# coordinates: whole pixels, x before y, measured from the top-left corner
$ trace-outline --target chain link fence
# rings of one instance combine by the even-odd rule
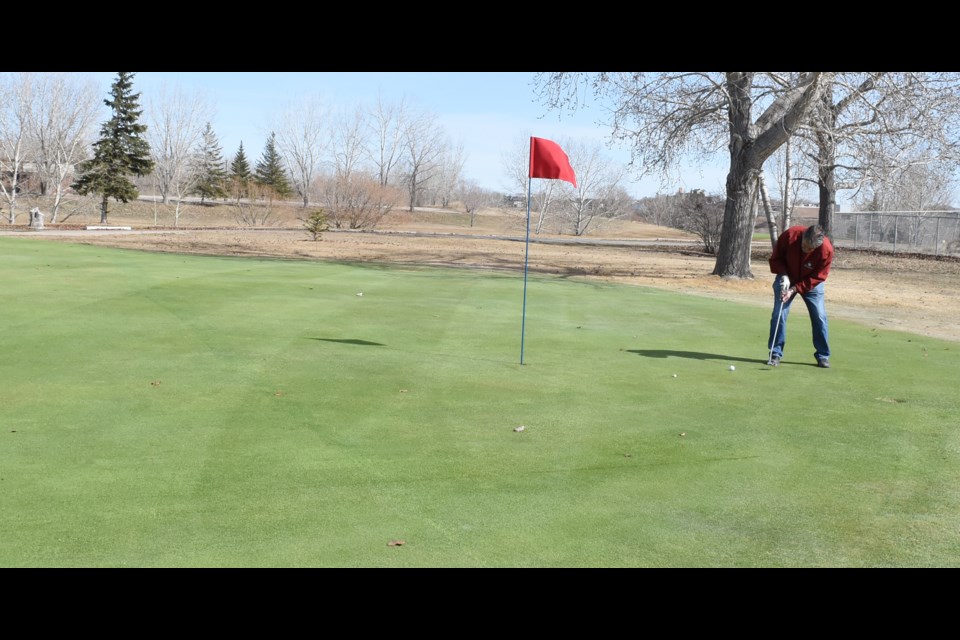
[[[834,214],[832,237],[835,245],[898,253],[917,253],[960,257],[960,212],[941,211],[923,212],[838,212]]]

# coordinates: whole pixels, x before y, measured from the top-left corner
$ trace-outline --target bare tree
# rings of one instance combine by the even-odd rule
[[[492,201],[492,195],[487,191],[483,189],[473,180],[461,180],[457,189],[457,197],[460,201],[469,217],[470,223],[470,228],[474,226],[476,214],[481,207],[488,206]]]
[[[941,162],[912,165],[906,169],[901,182],[904,202],[907,209],[917,214],[911,219],[912,228],[912,244],[918,245],[925,229],[936,211],[937,215],[950,208],[952,193],[956,183],[953,174],[953,163]]]
[[[405,181],[408,192],[408,210],[412,212],[418,204],[421,192],[439,175],[442,165],[441,161],[448,147],[447,139],[434,114],[425,111],[417,114],[406,121],[403,131],[403,157],[405,172]]]
[[[30,72],[3,75],[0,79],[0,188],[9,208],[8,222],[14,225],[16,218],[16,205],[27,160],[34,86],[34,77]]]
[[[330,176],[319,178],[316,187],[320,193],[329,222],[337,229],[373,229],[396,205],[400,200],[400,191],[394,187],[380,185],[378,177],[371,173],[357,171],[348,176]]]
[[[956,179],[953,173],[954,167],[951,162],[937,162],[916,164],[906,167],[900,182],[901,197],[906,209],[911,211],[922,212],[934,210],[944,210],[951,207],[952,197],[956,183]]]
[[[642,199],[638,203],[640,216],[645,222],[659,226],[664,226],[674,228],[679,228],[676,220],[678,208],[676,201],[676,196],[670,196],[662,194]]]
[[[862,188],[856,203],[869,212],[899,214],[907,213],[912,226],[909,233],[913,243],[918,244],[927,220],[952,208],[951,203],[956,180],[953,174],[954,168],[950,162],[917,162],[913,164],[904,164],[905,158],[898,157],[893,161],[874,161],[874,178]],[[893,226],[897,219],[894,215],[887,216],[877,215],[874,224],[879,236],[893,242],[896,232]],[[887,171],[882,174],[875,169],[887,165]]]
[[[721,236],[721,229],[725,214],[724,197],[720,195],[708,195],[700,190],[696,190],[680,198],[680,209],[679,228],[697,235],[706,253],[713,254],[717,251]]]
[[[88,157],[101,104],[95,83],[65,73],[43,74],[37,80],[30,118],[30,136],[34,165],[39,181],[40,195],[53,195],[49,222],[57,223],[65,193],[76,164]]]
[[[439,168],[431,189],[433,202],[443,208],[449,207],[451,201],[457,194],[458,186],[462,181],[463,168],[466,160],[463,142],[461,141],[454,145],[445,147],[439,161]]]
[[[627,191],[621,184],[619,180],[609,180],[602,182],[597,194],[600,202],[595,220],[598,226],[608,220],[624,220],[633,219],[636,214],[636,198]],[[627,169],[620,167],[623,171]]]
[[[172,196],[176,201],[174,216],[176,226],[178,225],[184,198],[191,192],[198,178],[194,169],[197,150],[202,144],[205,127],[212,117],[212,111],[200,94],[187,95],[177,89],[169,93],[164,87],[157,98],[147,103],[149,125],[145,135],[150,147],[157,187],[164,204],[168,204]]]
[[[277,207],[277,198],[273,187],[252,180],[248,186],[248,198],[243,201],[237,200],[231,204],[235,220],[239,224],[250,227],[260,227],[273,226]]]
[[[624,204],[621,182],[625,174],[625,168],[614,166],[610,160],[604,157],[600,144],[565,140],[559,145],[566,150],[571,164],[575,169],[577,180],[577,186],[562,184],[562,192],[566,202],[561,215],[566,219],[567,225],[573,235],[582,236],[598,217],[614,217],[624,213],[622,208]]]
[[[549,108],[577,107],[584,86],[591,88],[598,99],[613,103],[611,129],[613,138],[632,141],[632,158],[641,175],[656,173],[666,176],[677,167],[681,159],[701,160],[714,157],[726,147],[729,155],[724,221],[713,274],[727,278],[753,278],[750,264],[753,223],[760,173],[764,163],[807,119],[834,74],[826,72],[806,72],[794,77],[767,72],[698,72],[654,73],[612,72],[608,73],[561,72],[539,74],[537,81],[541,98]]]
[[[357,171],[362,170],[362,162],[368,151],[367,147],[368,125],[366,113],[359,107],[350,111],[342,111],[335,117],[331,126],[329,152],[334,176],[340,179],[349,178]]]
[[[951,72],[844,72],[835,74],[825,88],[807,122],[797,132],[796,143],[811,162],[793,175],[818,187],[820,208],[818,223],[831,235],[838,190],[854,190],[854,200],[859,190],[873,182],[885,180],[892,172],[916,164],[958,160],[960,145],[960,74]]]
[[[795,143],[795,138],[791,137],[770,158],[765,166],[765,173],[772,175],[773,193],[779,203],[778,212],[773,212],[773,197],[766,195],[765,209],[768,210],[768,222],[771,243],[775,244],[780,233],[791,225],[791,218],[797,202],[803,197],[810,197],[809,188],[816,184],[808,179],[798,179],[797,176],[814,175],[816,171],[809,154],[798,153],[803,149]],[[768,182],[761,175],[761,198]]]
[[[401,162],[408,117],[407,108],[403,100],[397,103],[387,103],[380,97],[373,109],[369,111],[370,119],[368,123],[371,145],[368,151],[369,157],[372,162],[380,185],[385,186],[391,183],[393,171]]]
[[[766,217],[769,233],[771,245],[775,247],[779,235],[778,224],[771,204],[763,174],[758,177],[759,187],[759,195],[762,202]],[[784,229],[788,227],[783,226]]]
[[[326,113],[319,98],[313,98],[293,107],[289,107],[284,113],[281,121],[275,128],[277,148],[290,172],[294,189],[301,198],[303,207],[308,207],[310,203],[310,188],[318,172],[323,157]]]
[[[372,111],[361,107],[338,113],[331,126],[329,152],[331,171],[314,181],[330,223],[335,228],[373,228],[398,205],[398,188],[391,184],[391,176],[400,161],[401,146],[405,113],[402,107],[389,105],[380,101]]]
[[[529,211],[537,211],[537,221],[534,227],[534,234],[540,234],[549,215],[558,208],[557,200],[561,197],[562,189],[557,180],[529,179],[530,167],[530,135],[520,135],[509,151],[503,153],[501,157],[505,174],[512,189],[518,194],[523,194],[525,204],[529,195]]]

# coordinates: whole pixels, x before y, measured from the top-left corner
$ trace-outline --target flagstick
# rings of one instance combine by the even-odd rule
[[[523,309],[522,316],[521,342],[520,359],[520,365],[524,365],[524,356],[525,312],[526,308],[527,286],[528,261],[529,251],[530,223],[531,182],[531,178],[528,177],[528,192],[527,203],[526,226],[525,258],[524,267]]]
[[[576,188],[576,179],[574,171],[565,152],[554,141],[530,136],[528,184],[524,273],[523,314],[521,333],[521,341],[520,364],[523,365],[526,303],[529,257],[530,225],[531,195],[532,194],[531,183],[532,178],[560,179],[569,182]],[[543,211],[540,211],[540,221],[542,221]]]

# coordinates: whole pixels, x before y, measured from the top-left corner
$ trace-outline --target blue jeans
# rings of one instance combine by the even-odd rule
[[[801,297],[806,305],[811,320],[812,332],[812,339],[815,350],[814,354],[817,360],[829,358],[831,354],[828,341],[828,321],[824,304],[824,284],[821,282]],[[771,319],[768,346],[772,356],[782,358],[787,334],[786,330],[787,320],[795,296],[781,305],[780,299],[781,293],[781,277],[776,277],[773,285],[774,297],[774,308]]]

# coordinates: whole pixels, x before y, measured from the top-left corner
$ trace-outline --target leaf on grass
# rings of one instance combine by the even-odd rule
[[[151,381],[151,386],[160,386],[161,382],[162,381],[157,380]]]
[[[907,400],[885,397],[879,397],[875,399],[882,402],[893,403],[905,403]]]
[[[390,540],[392,541],[388,542],[388,546],[401,546],[405,544],[405,541],[401,540]]]

